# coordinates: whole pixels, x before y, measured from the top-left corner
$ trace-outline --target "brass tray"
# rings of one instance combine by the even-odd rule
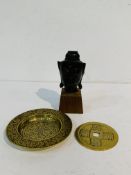
[[[12,120],[8,125],[6,129],[6,133],[9,140],[13,143],[19,146],[24,147],[30,149],[44,149],[52,146],[57,144],[62,141],[70,134],[72,127],[72,123],[69,117],[61,112],[50,109],[38,109],[34,110],[28,111],[19,115]]]
[[[98,151],[107,150],[113,147],[117,144],[118,140],[118,135],[116,131],[111,127],[105,124],[96,122],[90,122],[83,124],[79,126],[76,130],[75,134],[76,138],[81,145],[87,148]]]

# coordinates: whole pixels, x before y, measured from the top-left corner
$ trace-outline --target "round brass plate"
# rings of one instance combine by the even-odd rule
[[[85,146],[85,147],[93,150],[100,151],[109,149],[113,147],[117,144],[118,140],[118,135],[116,131],[111,127],[105,124],[96,122],[90,122],[83,124],[79,126],[76,130],[75,134],[76,138],[81,145]]]
[[[19,115],[12,120],[8,125],[6,131],[7,136],[10,141],[19,146],[20,146],[31,149],[42,149],[47,148],[56,144],[62,141],[70,134],[72,127],[72,123],[69,117],[61,112],[50,109],[38,109],[34,110],[28,111]]]

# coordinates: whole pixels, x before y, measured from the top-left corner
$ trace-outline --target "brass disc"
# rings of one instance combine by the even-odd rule
[[[116,131],[111,127],[105,124],[96,122],[87,122],[87,123],[80,125],[76,130],[75,134],[76,138],[80,144],[87,148],[98,151],[106,150],[110,149],[116,145],[118,141],[118,135]]]
[[[19,146],[24,147],[30,149],[44,149],[52,146],[62,141],[70,134],[72,127],[72,123],[69,117],[61,112],[50,109],[38,109],[34,110],[28,111],[19,115],[12,120],[8,125],[6,131],[7,136],[10,141],[15,144]]]

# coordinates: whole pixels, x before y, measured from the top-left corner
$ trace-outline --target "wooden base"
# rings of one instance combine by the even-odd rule
[[[83,111],[82,101],[81,90],[80,92],[79,88],[77,92],[70,93],[66,92],[64,88],[62,88],[60,100],[59,111],[60,111],[64,113],[81,113],[82,115]]]

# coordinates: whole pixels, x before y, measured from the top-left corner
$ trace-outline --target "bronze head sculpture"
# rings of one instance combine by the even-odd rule
[[[61,81],[60,86],[61,88],[64,87],[67,93],[68,92],[76,92],[77,90],[82,88],[82,84],[81,83],[85,68],[86,64],[81,61],[80,60],[80,56],[78,52],[76,51],[68,51],[66,55],[65,60],[60,62],[58,60],[58,66],[60,73]]]

